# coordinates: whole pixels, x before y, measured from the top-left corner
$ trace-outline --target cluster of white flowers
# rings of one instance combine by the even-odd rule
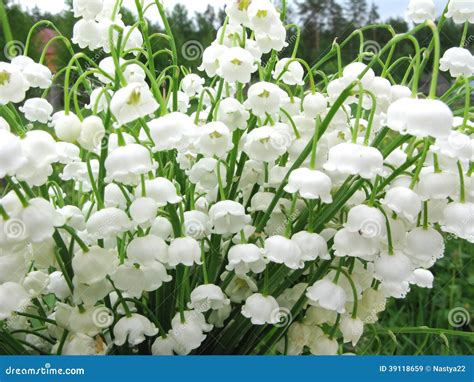
[[[0,65],[0,104],[8,106],[0,121],[0,179],[4,188],[0,202],[0,318],[12,337],[32,352],[55,354],[105,354],[112,351],[147,351],[153,354],[188,354],[195,351],[252,351],[262,346],[286,354],[338,354],[341,342],[357,345],[366,325],[375,323],[388,298],[404,298],[413,286],[431,288],[435,279],[430,269],[444,254],[443,232],[474,243],[474,125],[468,104],[456,112],[449,97],[436,98],[437,73],[428,98],[417,91],[423,56],[415,58],[411,87],[392,82],[388,61],[377,76],[377,58],[364,65],[362,56],[329,74],[318,84],[313,77],[316,70],[294,56],[281,58],[287,46],[284,17],[270,0],[228,0],[227,18],[211,46],[204,51],[201,68],[208,78],[192,73],[181,75],[178,66],[155,69],[142,7],[137,10],[142,22],[126,27],[121,20],[118,0],[73,0],[75,23],[73,42],[81,48],[101,49],[112,54],[82,73],[79,63],[85,56],[75,55],[66,69],[65,109],[57,111],[43,98],[25,98],[29,88],[47,89],[56,79],[47,68],[22,55]],[[449,92],[469,96],[474,67],[474,58],[467,49],[455,47],[434,58],[436,70],[449,71],[455,83]],[[432,0],[411,0],[407,16],[420,25],[406,35],[428,27],[438,34]],[[473,22],[474,2],[451,0],[446,16],[458,23]],[[90,93],[90,105],[71,104],[71,87],[84,86]],[[165,22],[172,52],[177,58],[170,29]],[[254,324],[262,336],[245,336]],[[398,34],[381,53],[403,40]],[[79,70],[78,82],[70,84],[70,73]],[[97,87],[92,89],[86,76],[95,76]],[[169,82],[169,94],[162,93],[161,84]],[[145,65],[135,58],[136,53],[147,59]],[[336,58],[337,43],[328,55]],[[25,119],[34,127],[21,124]]]

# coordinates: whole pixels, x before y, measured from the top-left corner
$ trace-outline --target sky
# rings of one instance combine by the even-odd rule
[[[203,12],[209,4],[211,4],[218,8],[223,7],[227,0],[162,0],[165,6],[171,8],[178,3],[185,5],[188,9],[190,14],[192,14],[196,11]],[[409,0],[373,0],[379,7],[380,13],[383,19],[384,19],[394,16],[403,16]],[[52,12],[60,12],[64,7],[64,0],[13,0],[17,3],[20,4],[26,8],[30,8],[37,6],[44,10]],[[439,14],[441,13],[448,0],[434,0]],[[130,4],[133,6],[135,0],[124,0],[125,4]],[[287,0],[288,4],[296,3],[296,0]]]

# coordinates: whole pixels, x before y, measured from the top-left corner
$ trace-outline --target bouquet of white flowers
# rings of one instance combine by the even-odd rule
[[[5,353],[82,354],[342,354],[357,344],[366,326],[374,324],[389,298],[404,299],[412,285],[431,289],[435,277],[429,270],[444,253],[443,232],[474,243],[474,144],[470,86],[474,70],[474,56],[464,48],[468,25],[474,18],[474,2],[451,0],[437,26],[434,22],[434,6],[431,0],[411,0],[406,16],[418,25],[405,34],[396,34],[391,25],[373,25],[357,30],[312,65],[297,57],[299,36],[290,57],[280,57],[292,25],[285,25],[285,0],[280,10],[269,0],[229,0],[226,9],[227,18],[211,46],[204,50],[200,69],[205,78],[179,65],[177,47],[161,1],[135,1],[139,22],[125,26],[120,16],[121,0],[73,0],[75,23],[72,43],[59,33],[54,39],[65,43],[72,55],[68,65],[56,73],[24,54],[0,65],[0,175],[2,187],[0,210],[0,344]],[[442,58],[439,31],[448,17],[466,25],[460,46],[448,49]],[[364,52],[364,33],[377,27],[392,34],[391,41],[377,52]],[[64,77],[64,110],[55,111],[47,99],[49,89]],[[166,33],[150,34],[146,15],[152,9],[159,11]],[[439,70],[449,71],[455,80],[445,95],[437,96]],[[358,57],[343,57],[340,49],[359,38],[361,48]],[[433,81],[427,97],[418,90],[420,76],[430,70]],[[83,53],[74,53],[74,45],[92,50],[102,49],[104,57],[98,63]],[[413,46],[412,56],[392,60],[398,45],[408,42]],[[421,47],[415,33],[428,27],[433,37],[428,47]],[[402,83],[396,83],[391,72],[409,63]],[[171,64],[165,68],[156,67],[156,56],[169,55]],[[335,73],[324,73],[320,67],[331,59],[338,65]],[[77,94],[81,88],[91,97],[88,105],[82,104]],[[39,97],[28,97],[31,88],[43,89]],[[150,41],[159,39],[162,49],[154,51]],[[50,21],[36,23],[28,39],[41,26]]]

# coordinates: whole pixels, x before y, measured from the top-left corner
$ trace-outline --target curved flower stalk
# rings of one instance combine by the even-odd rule
[[[121,1],[73,0],[76,22],[71,42],[59,33],[56,39],[65,44],[72,58],[54,77],[45,66],[23,55],[0,65],[0,178],[6,185],[0,203],[0,337],[8,352],[50,354],[104,354],[138,352],[146,354],[339,354],[356,348],[360,337],[394,332],[440,334],[436,328],[387,328],[377,319],[390,299],[404,299],[412,288],[430,288],[436,280],[430,270],[445,253],[443,233],[474,243],[473,126],[470,93],[474,67],[470,53],[456,46],[444,53],[438,36],[448,16],[458,22],[466,16],[453,4],[437,24],[431,20],[432,7],[411,2],[407,14],[419,25],[400,35],[389,25],[372,25],[358,29],[312,65],[297,57],[301,31],[294,25],[285,25],[286,3],[280,11],[270,0],[228,1],[226,20],[211,45],[204,50],[199,72],[193,73],[179,63],[177,46],[162,2],[136,3],[138,21],[126,26],[120,16]],[[378,53],[365,52],[365,36],[372,29],[385,29],[393,37]],[[64,78],[64,109],[54,111],[46,99],[51,85]],[[166,33],[151,34],[146,15],[154,8],[161,16]],[[449,72],[454,81],[450,89],[438,97],[438,70]],[[430,94],[420,94],[419,82],[432,56]],[[291,56],[281,58],[289,28],[298,29]],[[356,38],[361,43],[357,57],[344,57],[340,51]],[[413,46],[413,57],[393,57],[402,42]],[[75,53],[75,47],[106,53],[97,63],[85,53]],[[415,34],[426,27],[434,34],[427,47]],[[170,66],[159,68],[156,58],[163,53],[171,58]],[[41,88],[41,97],[27,98],[27,90]],[[50,22],[37,23],[28,34],[27,46],[37,28]],[[77,93],[83,89],[90,98],[85,104]],[[402,82],[396,82],[395,70],[403,68]],[[334,60],[335,73],[321,69]],[[156,38],[162,43],[157,51],[152,46]]]

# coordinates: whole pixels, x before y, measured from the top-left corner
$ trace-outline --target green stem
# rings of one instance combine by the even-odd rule
[[[7,14],[4,7],[3,0],[0,0],[0,21],[2,26],[6,44],[10,43],[13,39],[9,22]]]
[[[441,54],[441,47],[439,31],[436,25],[432,20],[427,21],[427,26],[431,29],[433,33],[434,45],[434,57],[432,79],[429,97],[435,99],[437,91],[438,84],[439,70],[439,66]]]
[[[459,162],[458,160],[457,165],[460,181],[460,203],[465,203],[465,186],[464,175],[462,165],[460,161]]]

